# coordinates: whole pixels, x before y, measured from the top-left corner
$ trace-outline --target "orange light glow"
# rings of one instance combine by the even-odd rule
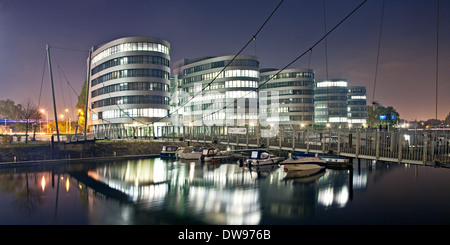
[[[68,193],[70,185],[69,180],[67,177],[66,182],[66,190]]]
[[[45,187],[46,183],[45,177],[43,175],[41,182],[42,191],[45,191]]]

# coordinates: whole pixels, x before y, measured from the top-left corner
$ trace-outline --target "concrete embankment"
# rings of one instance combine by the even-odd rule
[[[115,157],[138,156],[159,154],[163,145],[167,145],[169,144],[181,146],[186,146],[187,142],[172,142],[141,140],[103,140],[99,141],[78,142],[72,143],[56,142],[52,145],[51,143],[36,144],[27,146],[23,145],[10,145],[6,147],[0,147],[0,164],[19,162],[36,161],[60,160],[102,157]]]

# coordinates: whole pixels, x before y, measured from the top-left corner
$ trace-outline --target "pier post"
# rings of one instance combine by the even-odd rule
[[[309,130],[307,130],[306,133],[306,153],[308,153],[310,148],[309,135]]]
[[[341,139],[340,141],[341,136],[339,128],[337,131],[338,136],[337,141],[337,155],[340,155]]]
[[[423,148],[423,163],[425,164],[427,160],[427,154],[428,140],[428,136],[424,131],[423,139],[424,137]]]
[[[397,134],[398,140],[397,139],[398,145],[398,163],[401,163],[402,159],[402,150],[403,142],[402,135],[400,131],[399,130]]]
[[[360,132],[359,130],[355,133],[357,133],[356,138],[355,154],[355,158],[356,156],[358,159],[359,154],[360,146],[361,141],[360,143],[361,138],[360,136]]]
[[[279,128],[279,134],[278,132],[279,136],[279,145],[280,151],[282,147],[283,133],[281,126]]]
[[[246,127],[246,146],[248,150],[249,144],[249,128],[247,124]]]
[[[295,128],[296,127],[292,126],[292,150],[295,151],[295,137],[296,133]]]
[[[376,149],[376,160],[378,160],[380,155],[380,133],[378,128],[376,131],[376,136],[375,141],[376,147],[375,145]]]

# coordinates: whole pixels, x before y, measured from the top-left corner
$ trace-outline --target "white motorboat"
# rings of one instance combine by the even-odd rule
[[[234,158],[233,154],[231,152],[225,151],[220,151],[217,149],[213,148],[209,147],[211,148],[206,148],[202,150],[202,153],[200,157],[200,160],[207,162],[215,162],[228,161]]]
[[[178,151],[177,152],[177,157],[181,159],[192,160],[200,160],[200,158],[202,154],[202,148],[198,147],[197,148],[191,147],[187,147],[183,148]]]
[[[163,158],[175,158],[176,154],[177,151],[179,147],[174,145],[166,145],[164,146],[163,146],[161,151],[160,153],[160,157]]]
[[[284,166],[284,170],[286,171],[293,170],[305,170],[318,169],[325,168],[326,166],[326,161],[317,157],[318,156],[312,157],[301,157],[293,156],[288,159],[280,163],[285,165]]]
[[[245,162],[247,166],[257,166],[273,164],[278,164],[281,159],[282,161],[282,158],[271,154],[268,152],[264,150],[258,149],[260,150],[254,150],[250,152],[250,156],[249,157]]]

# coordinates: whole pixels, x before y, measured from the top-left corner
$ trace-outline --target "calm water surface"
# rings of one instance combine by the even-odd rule
[[[277,166],[257,171],[242,167],[235,163],[217,164],[149,158],[145,159],[72,162],[48,165],[42,164],[37,167],[0,168],[0,224],[34,224],[38,225],[69,224],[83,225],[92,224],[108,225],[137,224],[183,224],[248,225],[280,225],[313,224],[327,225],[354,224],[382,225],[393,224],[450,224],[450,169],[392,163],[365,161],[354,163],[352,170],[327,169],[311,176],[288,176],[282,167]]]

